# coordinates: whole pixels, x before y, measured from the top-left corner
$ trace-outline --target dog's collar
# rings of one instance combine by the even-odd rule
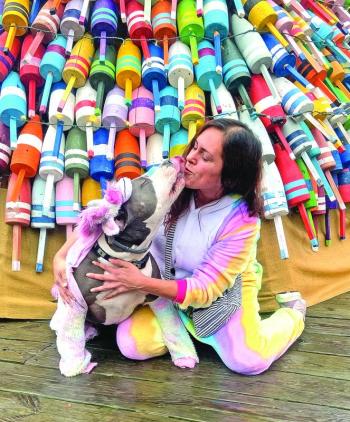
[[[146,247],[138,249],[136,248],[131,248],[120,243],[115,239],[113,239],[113,244],[125,252],[136,254],[146,253],[149,249],[151,245],[152,242]]]
[[[101,248],[97,242],[93,245],[92,251],[95,253],[100,257],[101,257],[106,260],[108,260],[111,258],[115,258],[108,254]],[[128,261],[130,262],[136,266],[137,268],[142,269],[144,268],[150,256],[150,255],[149,251],[142,259],[133,261]],[[144,250],[147,251],[147,249]]]

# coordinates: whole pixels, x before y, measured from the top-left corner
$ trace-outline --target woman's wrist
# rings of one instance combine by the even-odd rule
[[[178,280],[169,280],[159,279],[148,277],[143,275],[139,282],[140,290],[150,294],[160,296],[174,301],[178,300],[180,304],[184,299],[185,294],[186,290],[186,281],[181,279],[180,285],[181,287],[179,288]]]

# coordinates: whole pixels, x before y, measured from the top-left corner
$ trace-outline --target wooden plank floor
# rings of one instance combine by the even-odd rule
[[[264,374],[252,377],[240,376],[229,371],[220,363],[211,349],[204,346],[199,347],[200,364],[193,370],[182,370],[173,366],[168,356],[144,362],[135,362],[124,359],[114,347],[113,330],[106,328],[99,338],[90,343],[89,347],[99,364],[92,374],[68,378],[61,376],[57,367],[58,361],[54,335],[48,328],[48,321],[12,321],[0,320],[0,422],[21,421],[29,422],[72,421],[114,421],[221,421],[259,421],[350,421],[350,292],[308,309],[306,330],[296,344]]]

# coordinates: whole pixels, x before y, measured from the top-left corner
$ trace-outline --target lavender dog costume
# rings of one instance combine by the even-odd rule
[[[57,348],[61,357],[59,367],[62,374],[66,376],[72,376],[82,373],[88,373],[98,364],[91,361],[91,354],[85,347],[86,342],[97,334],[95,326],[86,321],[89,307],[75,277],[78,273],[76,271],[97,243],[104,240],[106,236],[113,237],[123,232],[123,225],[117,217],[122,207],[126,207],[131,202],[134,189],[135,197],[140,184],[151,183],[152,191],[156,192],[157,205],[156,210],[158,214],[155,219],[159,227],[167,211],[182,189],[183,185],[170,200],[165,194],[164,186],[167,177],[170,178],[169,188],[173,177],[175,183],[177,179],[177,173],[174,177],[174,164],[168,162],[158,168],[151,176],[147,174],[133,180],[125,179],[110,183],[102,200],[96,201],[87,209],[82,212],[80,223],[77,228],[81,235],[69,250],[67,256],[67,275],[68,287],[74,297],[74,301],[66,305],[59,296],[57,289],[53,289],[53,294],[58,300],[57,309],[50,323],[50,328],[56,331],[57,339]],[[159,298],[150,303],[151,308],[157,317],[165,341],[175,365],[182,367],[194,367],[198,359],[192,342],[178,314],[171,301]],[[138,292],[129,292],[125,295],[120,295],[116,298],[127,297],[127,307],[123,302],[121,310],[115,313],[111,312],[111,308],[107,306],[106,319],[102,322],[106,325],[118,323],[131,315],[136,306],[145,303],[145,296]],[[147,238],[147,243],[158,232],[155,224]],[[159,198],[163,194],[163,203],[168,205],[166,210],[159,206]],[[103,294],[99,301],[104,304],[110,303],[114,305],[113,299],[103,300]],[[129,260],[127,254],[119,252],[114,256]],[[142,270],[145,274],[150,275],[150,265],[145,266]],[[145,222],[149,222],[153,218],[148,218]],[[171,194],[171,188],[166,194]]]

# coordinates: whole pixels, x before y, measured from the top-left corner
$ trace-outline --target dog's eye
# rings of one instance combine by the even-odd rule
[[[119,211],[117,216],[118,220],[121,220],[126,221],[127,217],[127,213],[124,207],[122,207]]]

